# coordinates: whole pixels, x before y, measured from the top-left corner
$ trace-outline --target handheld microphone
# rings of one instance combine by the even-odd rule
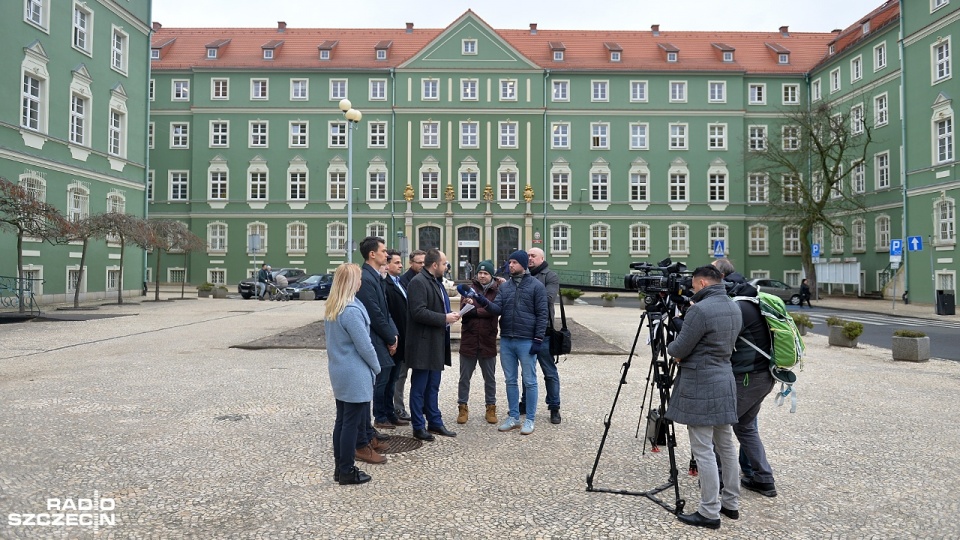
[[[476,293],[468,286],[464,284],[459,284],[461,285],[457,285],[456,289],[460,295],[468,298],[472,298],[476,296]]]

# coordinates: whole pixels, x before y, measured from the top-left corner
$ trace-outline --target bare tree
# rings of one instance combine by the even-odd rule
[[[108,240],[114,239],[119,243],[120,249],[119,270],[117,294],[117,304],[123,304],[123,290],[124,260],[126,243],[136,235],[138,227],[138,222],[143,220],[131,214],[115,212],[108,212],[99,216],[100,221]]]
[[[865,109],[861,105],[845,111],[823,104],[804,110],[783,113],[781,132],[763,139],[751,137],[745,167],[750,174],[763,175],[769,187],[767,219],[798,230],[802,265],[812,290],[817,291],[817,276],[808,239],[813,231],[820,227],[832,234],[843,236],[847,234],[846,227],[837,220],[837,216],[865,210],[862,194],[865,186],[852,185],[851,179],[864,177],[856,175],[863,172],[872,138],[871,128],[866,125]]]
[[[187,252],[201,248],[205,245],[204,241],[191,232],[184,224],[178,221],[166,220],[145,220],[136,228],[133,238],[137,245],[146,250],[154,250],[156,254],[154,276],[154,300],[159,301],[159,292],[161,259],[164,252],[180,251]]]
[[[77,281],[74,287],[74,308],[80,308],[80,292],[85,270],[87,251],[91,240],[105,238],[108,233],[106,225],[102,219],[102,215],[93,215],[69,221],[65,219],[57,233],[56,243],[82,242],[80,263],[77,275]]]
[[[39,194],[25,187],[0,177],[0,230],[12,230],[17,236],[17,289],[19,313],[25,312],[24,296],[23,243],[24,238],[34,238],[54,243],[66,224],[66,220],[56,207],[43,201]]]

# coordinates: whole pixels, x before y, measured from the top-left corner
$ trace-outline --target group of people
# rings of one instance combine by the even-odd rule
[[[771,498],[777,495],[773,474],[758,432],[757,417],[763,400],[772,390],[775,382],[769,369],[770,337],[766,323],[756,303],[732,300],[736,297],[757,296],[757,290],[747,282],[728,259],[717,259],[711,264],[694,269],[692,276],[693,295],[679,332],[666,351],[680,366],[666,414],[667,419],[686,425],[692,454],[698,465],[701,494],[698,511],[677,516],[684,524],[715,529],[721,528],[721,515],[731,519],[739,519],[740,486]],[[739,464],[734,437],[740,442]]]
[[[449,268],[446,255],[438,249],[416,250],[409,255],[410,268],[404,274],[402,253],[387,248],[382,237],[367,237],[358,246],[363,265],[344,264],[336,269],[325,311],[325,331],[330,379],[337,407],[333,438],[336,467],[334,478],[341,485],[365,483],[372,478],[356,466],[356,460],[384,464],[388,459],[379,452],[390,437],[381,431],[411,425],[415,439],[434,441],[436,436],[456,437],[444,423],[439,403],[439,391],[443,369],[452,365],[450,326],[461,320],[460,363],[457,423],[467,423],[470,382],[478,364],[484,381],[485,421],[497,424],[495,365],[498,329],[500,337],[499,355],[505,380],[509,411],[497,430],[504,432],[519,428],[523,436],[534,432],[538,397],[537,364],[546,376],[546,400],[553,424],[560,424],[560,382],[556,364],[549,352],[549,332],[553,327],[553,304],[559,294],[559,279],[546,263],[543,251],[538,248],[514,251],[508,259],[509,276],[495,279],[492,261],[478,262],[476,274],[469,284],[459,285],[460,307],[455,309],[443,279]],[[402,393],[409,378],[409,399],[405,404]]]

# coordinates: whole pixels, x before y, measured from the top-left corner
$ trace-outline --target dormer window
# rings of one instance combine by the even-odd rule
[[[769,42],[765,44],[772,52],[776,54],[778,64],[785,65],[790,63],[789,56],[790,52],[788,49],[777,43],[771,43]]]
[[[331,59],[332,55],[332,51],[336,46],[338,44],[338,40],[327,40],[320,44],[318,47],[320,55],[320,60],[326,61]]]
[[[620,62],[621,60],[621,52],[617,51],[612,51],[610,54],[610,61],[613,62]]]
[[[658,43],[658,45],[666,54],[666,61],[672,63],[678,62],[679,58],[679,53],[680,49],[673,45],[669,43]]]
[[[376,58],[378,61],[387,60],[389,50],[392,45],[392,40],[387,40],[385,41],[381,41],[376,44],[374,48],[375,48]]]
[[[553,60],[556,61],[563,61],[564,57],[564,51],[554,51],[553,54]]]
[[[207,51],[207,58],[210,59],[216,59],[217,57],[218,50],[215,48],[208,48]]]
[[[158,49],[151,49],[151,59],[154,60],[159,60],[160,58],[160,50]]]
[[[831,55],[835,54],[835,45],[832,44],[829,46],[828,53]]]
[[[330,50],[321,50],[320,53],[320,59],[323,60],[329,60],[330,58]]]
[[[782,53],[778,55],[778,63],[781,64],[789,64],[789,54],[783,53]]]
[[[264,49],[263,52],[263,59],[266,60],[272,60],[274,57],[274,50],[272,49]]]
[[[553,60],[559,62],[564,60],[565,45],[561,42],[549,42],[548,44],[553,53]]]
[[[721,53],[721,58],[724,63],[730,63],[734,61],[734,54],[735,48],[727,44],[715,42],[711,44],[715,49]]]
[[[734,53],[731,51],[727,51],[723,52],[723,61],[726,62],[733,62],[734,58]]]
[[[862,33],[867,35],[870,31],[870,21],[868,20],[862,23]]]
[[[387,51],[383,49],[376,51],[376,59],[379,60],[386,60],[387,56]]]
[[[463,39],[462,42],[462,55],[477,55],[477,39]]]
[[[215,59],[219,58],[219,51],[224,48],[230,43],[230,39],[219,39],[205,45],[206,49],[206,55],[207,59]]]
[[[164,50],[175,42],[177,38],[171,38],[161,42],[157,41],[151,43],[151,60],[161,60],[165,54]],[[207,45],[207,49],[211,47],[216,48],[220,46],[221,42],[228,44],[229,40],[219,40]]]
[[[276,55],[276,50],[282,46],[284,42],[283,40],[272,40],[268,42],[261,46],[262,50],[262,58],[265,60],[273,60]]]
[[[667,55],[667,61],[670,62],[677,62],[678,60],[678,53],[676,52],[668,52]]]
[[[609,42],[605,42],[604,45],[610,54],[610,62],[621,62],[622,47],[617,43]]]

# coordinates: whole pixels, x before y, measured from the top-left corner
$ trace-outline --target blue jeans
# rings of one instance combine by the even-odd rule
[[[424,430],[427,426],[437,428],[444,426],[438,403],[438,397],[442,371],[436,370],[412,369],[409,377],[411,386],[409,402],[412,428],[416,430]]]
[[[501,347],[500,352],[501,364],[506,382],[506,391],[509,408],[509,416],[519,421],[519,405],[520,391],[518,383],[518,370],[521,371],[524,391],[528,399],[526,403],[526,418],[530,421],[535,419],[538,396],[538,385],[536,371],[537,357],[529,352],[532,344],[532,339],[522,339],[501,337]]]
[[[559,410],[560,406],[560,385],[558,368],[550,352],[550,338],[545,336],[540,350],[537,356],[538,363],[543,375],[545,383],[546,395],[545,403],[547,404],[549,410]],[[525,390],[522,394],[520,402],[524,404],[528,403],[527,402]]]

